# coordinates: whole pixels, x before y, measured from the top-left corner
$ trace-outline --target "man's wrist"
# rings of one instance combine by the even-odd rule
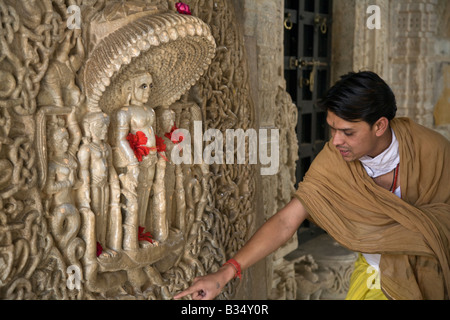
[[[234,270],[235,268],[235,273],[234,278],[239,277],[237,278],[241,279],[241,267],[240,265],[235,259],[231,258],[225,264],[233,266]]]
[[[235,276],[236,272],[235,268],[232,265],[228,264],[224,264],[220,269],[222,270],[225,278],[225,283],[227,283],[232,280]]]

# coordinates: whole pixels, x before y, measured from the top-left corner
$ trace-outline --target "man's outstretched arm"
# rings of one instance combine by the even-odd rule
[[[262,225],[246,244],[239,250],[233,258],[240,264],[242,270],[245,270],[280,247],[293,236],[303,221],[307,218],[308,214],[299,200],[294,197],[285,207],[279,211]],[[197,300],[210,300],[215,298],[229,281],[234,278],[236,270],[232,265],[226,264],[220,268],[217,272],[200,277],[195,278],[193,284],[188,288],[182,292],[174,296],[175,300],[181,298],[187,295],[192,295],[192,299]]]

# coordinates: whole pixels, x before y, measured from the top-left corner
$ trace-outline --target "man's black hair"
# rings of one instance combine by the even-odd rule
[[[366,121],[371,127],[380,117],[385,117],[391,121],[395,116],[397,109],[395,96],[390,87],[376,73],[368,71],[361,71],[359,72],[351,72],[345,75],[333,86],[329,89],[319,103],[319,106],[325,110],[333,112],[339,117],[347,121],[353,122],[358,121]]]

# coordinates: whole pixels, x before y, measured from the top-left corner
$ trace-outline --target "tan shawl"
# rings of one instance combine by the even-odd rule
[[[369,177],[359,161],[346,162],[330,141],[314,160],[295,194],[309,212],[311,220],[328,232],[336,241],[353,251],[368,253],[380,253],[381,286],[388,297],[395,299],[448,299],[450,290],[450,272],[449,268],[450,256],[450,142],[438,133],[417,124],[406,118],[397,118],[390,122],[399,142],[400,158],[400,179],[402,194],[402,200],[387,190],[380,187]]]

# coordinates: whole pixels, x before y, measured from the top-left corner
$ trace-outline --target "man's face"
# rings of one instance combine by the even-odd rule
[[[338,117],[332,112],[328,110],[327,117],[327,122],[330,127],[331,133],[331,139],[333,144],[341,154],[344,160],[349,162],[357,160],[366,155],[370,156],[375,152],[377,135],[376,137],[375,126],[371,127],[366,121],[350,122]]]

